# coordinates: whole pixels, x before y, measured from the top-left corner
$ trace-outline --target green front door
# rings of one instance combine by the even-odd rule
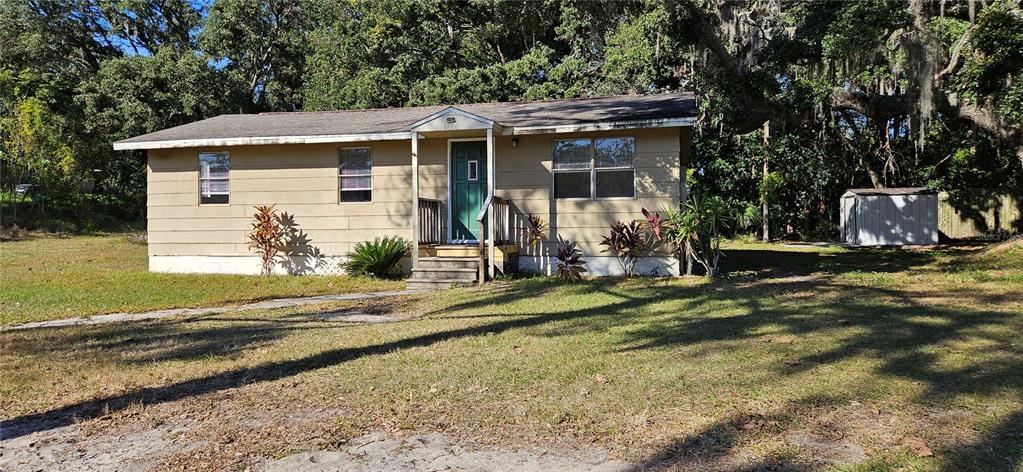
[[[480,236],[478,224],[475,220],[487,196],[486,141],[451,141],[450,172],[451,184],[452,240],[478,240]]]

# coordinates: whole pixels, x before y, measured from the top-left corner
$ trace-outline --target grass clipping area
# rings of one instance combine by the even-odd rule
[[[79,317],[116,312],[137,312],[168,308],[201,307],[248,302],[271,298],[403,289],[404,281],[385,281],[356,277],[203,275],[193,274],[161,274],[149,272],[145,242],[123,235],[106,236],[46,237],[0,243],[0,259],[4,262],[0,275],[0,326],[52,319]]]
[[[846,470],[1019,470],[1023,448],[1023,245],[992,250],[956,249],[913,251],[780,248],[773,245],[730,246],[725,277],[712,281],[697,279],[597,280],[565,285],[548,279],[530,279],[398,299],[151,322],[0,334],[0,368],[7,376],[0,389],[0,408],[7,430],[26,435],[76,423],[92,436],[188,422],[188,432],[174,440],[193,445],[155,455],[161,469],[241,468],[302,449],[337,449],[349,438],[374,430],[395,434],[436,430],[463,441],[528,449],[600,447],[641,467],[733,470],[842,468]],[[354,325],[321,320],[323,311],[390,313],[401,321],[376,325]]]

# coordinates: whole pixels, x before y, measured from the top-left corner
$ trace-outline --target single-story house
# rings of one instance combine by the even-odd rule
[[[560,100],[317,112],[292,112],[224,115],[112,143],[115,150],[147,150],[148,235],[149,269],[156,272],[259,273],[259,259],[246,245],[255,205],[273,204],[291,216],[301,233],[302,248],[292,250],[282,270],[301,273],[331,271],[355,243],[387,235],[403,236],[417,248],[408,262],[426,278],[444,283],[459,278],[442,268],[459,266],[468,278],[472,264],[444,264],[437,259],[452,256],[475,257],[482,245],[490,275],[516,260],[521,271],[553,271],[559,241],[575,241],[583,253],[590,275],[620,274],[617,262],[599,244],[613,222],[641,218],[641,208],[653,210],[677,203],[684,194],[684,178],[697,108],[693,94],[655,94]],[[548,241],[535,247],[523,242],[523,230],[531,214],[549,223]],[[675,273],[678,268],[668,253],[647,260],[640,272]]]

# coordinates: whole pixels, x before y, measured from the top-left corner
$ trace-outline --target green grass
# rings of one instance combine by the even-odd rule
[[[346,277],[277,276],[269,277],[221,275],[156,274],[147,271],[146,245],[127,235],[114,234],[101,236],[57,237],[39,237],[27,240],[0,243],[0,260],[3,266],[0,275],[0,326],[42,320],[85,316],[115,312],[133,312],[176,307],[201,307],[245,302],[269,298],[366,291],[403,289],[403,282]]]
[[[257,460],[299,450],[338,447],[345,439],[369,431],[440,431],[468,443],[489,443],[527,449],[599,447],[653,469],[798,470],[836,467],[842,470],[1021,470],[1023,462],[1023,291],[1016,280],[1023,267],[1023,244],[987,251],[958,248],[925,251],[816,249],[732,244],[721,279],[606,279],[567,284],[543,278],[508,281],[482,289],[458,289],[403,299],[171,319],[160,321],[0,334],[0,413],[12,428],[28,424],[38,431],[77,421],[91,432],[112,432],[184,418],[203,418],[202,427],[189,434],[200,446],[160,458],[166,468],[244,468]],[[403,318],[398,323],[356,326],[314,320],[316,312],[338,309],[375,310]],[[871,457],[859,463],[830,462],[832,454],[793,446],[796,433],[829,444],[862,448]],[[908,437],[923,441],[934,455],[921,458],[905,445]],[[295,417],[313,418],[302,424],[280,420]]]

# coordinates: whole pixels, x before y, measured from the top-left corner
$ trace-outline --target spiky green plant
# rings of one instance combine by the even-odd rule
[[[354,275],[370,275],[381,278],[389,278],[397,276],[396,266],[403,257],[407,255],[410,249],[410,244],[402,238],[389,236],[382,238],[377,238],[372,241],[358,242],[346,255],[347,259],[342,266],[347,273]]]
[[[734,217],[736,228],[740,230],[748,230],[758,224],[762,221],[762,215],[761,208],[757,205],[753,203],[747,203],[740,206],[735,210],[735,215]]]
[[[694,258],[705,268],[707,277],[714,277],[718,275],[720,268],[719,264],[722,253],[720,246],[722,238],[721,230],[727,228],[733,218],[727,204],[720,197],[692,194],[684,210],[694,220],[693,224],[697,233],[690,239],[693,249]]]

